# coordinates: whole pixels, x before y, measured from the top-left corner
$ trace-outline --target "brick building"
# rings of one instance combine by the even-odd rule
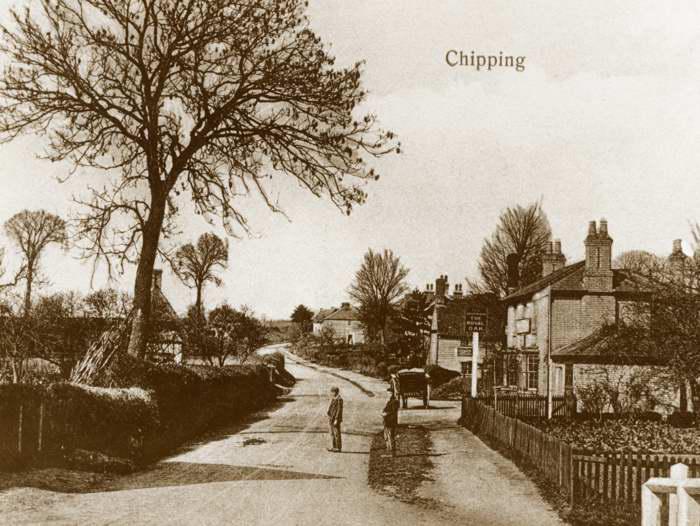
[[[661,365],[647,352],[618,354],[611,347],[611,328],[622,319],[631,302],[642,301],[647,297],[630,271],[612,268],[612,240],[605,220],[590,222],[585,241],[585,260],[567,265],[559,241],[551,242],[543,259],[543,274],[541,279],[509,294],[504,300],[507,311],[506,336],[506,350],[499,361],[498,376],[504,386],[545,395],[548,388],[548,358],[551,354],[551,388],[553,395],[563,395],[566,389],[572,390],[588,381],[589,377],[602,371],[626,372],[631,367]],[[675,255],[680,246],[677,241],[674,246]]]

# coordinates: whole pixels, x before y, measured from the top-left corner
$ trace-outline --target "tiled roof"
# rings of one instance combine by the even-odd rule
[[[357,311],[352,307],[345,307],[347,306],[336,309],[322,320],[325,321],[327,320],[332,321],[355,321],[360,320]]]
[[[557,270],[514,292],[505,297],[504,301],[528,296],[532,295],[546,287],[570,277],[578,271],[582,272],[585,265],[585,261],[580,261]],[[574,276],[574,279],[566,280],[573,286],[576,282],[580,282],[580,278],[577,280]]]
[[[552,351],[552,359],[556,362],[565,362],[584,363],[588,362],[618,364],[663,363],[663,359],[659,356],[653,343],[645,339],[640,338],[633,328],[614,325],[609,325],[601,328],[590,335],[573,343]]]
[[[333,313],[335,309],[320,309],[318,313],[314,316],[313,321],[313,322],[317,323],[321,323],[329,314]]]
[[[585,268],[585,261],[579,261],[579,262],[566,266],[524,287],[505,297],[503,301],[506,301],[528,297],[549,286],[554,290],[559,291],[569,291],[573,292],[586,290],[583,285],[583,280]],[[635,292],[640,290],[633,277],[630,271],[622,269],[613,269],[613,290],[617,292]]]

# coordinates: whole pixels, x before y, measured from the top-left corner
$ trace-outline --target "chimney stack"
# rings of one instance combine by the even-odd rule
[[[437,299],[441,299],[445,297],[447,289],[447,281],[443,275],[436,279],[435,286],[435,295]]]
[[[462,284],[459,283],[455,285],[454,296],[454,297],[458,297],[458,298],[463,296],[463,291]]]
[[[586,255],[584,278],[584,285],[588,290],[608,292],[613,291],[612,250],[612,245],[613,241],[609,234],[607,221],[601,218],[598,228],[596,228],[596,222],[592,220],[589,224],[588,234],[584,242]]]
[[[566,258],[561,251],[561,241],[557,239],[548,243],[546,251],[542,258],[542,277],[546,276],[564,267],[566,263]]]
[[[683,251],[681,239],[674,239],[672,246],[672,251],[668,259],[671,270],[676,279],[683,279],[686,268],[686,263],[688,258]]]

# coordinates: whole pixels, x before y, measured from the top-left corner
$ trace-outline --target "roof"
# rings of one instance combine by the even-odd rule
[[[628,327],[613,324],[604,326],[588,336],[571,344],[564,346],[552,351],[552,359],[556,362],[614,364],[638,365],[647,364],[662,364],[666,362],[656,351],[656,347],[648,340],[639,337],[638,331]]]
[[[331,313],[324,317],[322,321],[359,321],[359,317],[358,313],[356,309],[349,305],[344,305],[332,311]]]
[[[520,289],[510,294],[504,298],[506,302],[517,299],[526,298],[550,286],[554,291],[581,292],[586,292],[583,282],[585,267],[585,261],[580,261],[555,271]],[[616,292],[639,292],[639,287],[633,278],[631,271],[623,269],[613,269],[613,290]]]
[[[496,295],[488,294],[471,294],[466,296],[447,298],[444,304],[438,306],[438,332],[441,338],[460,339],[467,335],[467,313],[483,313],[488,317],[486,334],[482,337],[500,339],[501,329],[497,319],[500,309]]]
[[[313,322],[316,323],[321,323],[328,315],[332,313],[336,309],[320,309],[315,315],[313,318]]]

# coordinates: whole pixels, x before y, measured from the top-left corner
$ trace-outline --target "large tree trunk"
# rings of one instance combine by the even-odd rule
[[[33,281],[33,262],[29,261],[27,262],[26,285],[24,300],[24,315],[27,316],[29,315],[31,307],[31,300]]]
[[[157,253],[164,216],[165,206],[165,198],[156,197],[151,200],[151,212],[145,226],[142,241],[142,247],[137,268],[134,290],[133,317],[128,349],[129,354],[142,358],[145,356],[147,343],[149,335],[151,318],[151,291],[153,270]]]
[[[197,283],[196,286],[196,299],[195,304],[197,312],[197,313],[202,314],[202,293],[203,283]]]

